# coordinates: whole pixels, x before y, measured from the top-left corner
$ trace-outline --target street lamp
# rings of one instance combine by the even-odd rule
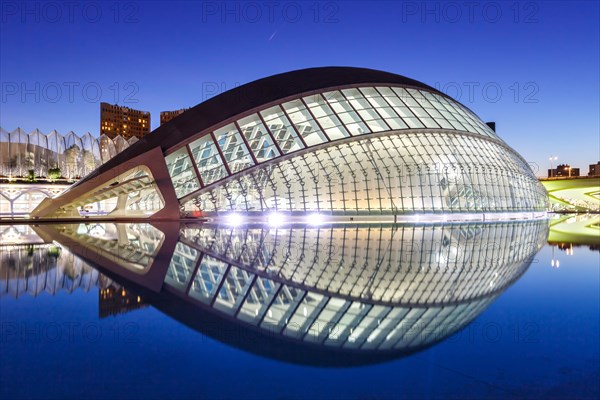
[[[570,165],[568,168],[568,176],[570,179],[571,175],[571,171],[572,167]]]
[[[551,156],[549,157],[550,163],[550,177],[553,177],[553,161],[555,161],[559,158],[555,156]]]

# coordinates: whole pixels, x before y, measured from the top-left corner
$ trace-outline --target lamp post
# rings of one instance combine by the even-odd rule
[[[559,158],[555,156],[551,156],[549,157],[550,163],[550,177],[553,177],[553,161],[557,160]]]

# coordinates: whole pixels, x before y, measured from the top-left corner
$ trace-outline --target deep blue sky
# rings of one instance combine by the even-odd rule
[[[0,47],[1,98],[0,125],[10,131],[19,126],[28,131],[38,128],[46,133],[51,131],[99,134],[99,101],[123,104],[152,112],[152,127],[158,127],[160,111],[196,105],[219,90],[284,71],[317,66],[340,65],[369,67],[401,74],[444,89],[487,121],[496,121],[499,134],[524,157],[544,170],[548,168],[550,154],[587,172],[587,164],[600,160],[599,125],[599,27],[600,13],[597,1],[539,2],[488,1],[428,2],[304,2],[274,1],[269,3],[247,2],[91,2],[70,6],[70,2],[3,1],[1,10]]]

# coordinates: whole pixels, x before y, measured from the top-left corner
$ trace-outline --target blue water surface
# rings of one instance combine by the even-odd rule
[[[98,318],[98,288],[72,292],[60,291],[54,296],[44,293],[37,296],[2,297],[0,311],[2,334],[0,345],[0,399],[25,398],[191,398],[318,399],[457,398],[597,398],[600,394],[600,293],[599,252],[580,246],[570,256],[555,248],[553,257],[560,260],[560,268],[551,267],[552,247],[546,246],[536,256],[527,272],[470,325],[446,340],[426,350],[404,358],[371,366],[343,368],[308,367],[267,359],[229,346],[207,337],[150,307],[102,319]]]

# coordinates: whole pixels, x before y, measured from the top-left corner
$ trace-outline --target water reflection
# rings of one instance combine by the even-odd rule
[[[51,241],[46,242],[29,226],[24,225],[20,226],[0,226],[0,276],[2,280],[2,287],[1,294],[17,297],[27,294],[34,296],[44,293],[55,294],[62,290],[70,293],[77,289],[88,291],[93,287],[111,284],[107,281],[101,283],[102,275],[80,258],[75,256],[67,249]]]
[[[565,214],[556,214],[550,221],[550,229],[547,243],[553,247],[553,252],[552,263],[554,267],[557,259],[554,254],[556,248],[557,254],[561,252],[568,256],[573,256],[577,247],[586,247],[594,251],[600,251],[600,215],[596,214],[577,214],[573,215]]]
[[[286,227],[248,226],[181,225],[176,223],[134,224],[110,223],[43,225],[27,228],[10,227],[15,250],[2,251],[12,262],[3,263],[2,277],[12,289],[5,291],[15,295],[41,270],[72,271],[61,275],[79,277],[78,287],[100,286],[101,307],[113,314],[149,304],[177,320],[209,336],[254,353],[292,362],[325,365],[351,365],[382,361],[420,350],[444,339],[466,326],[490,305],[506,288],[523,274],[548,237],[548,222],[540,221],[430,225],[377,225],[373,224],[316,226],[295,225]],[[27,246],[33,246],[34,253],[48,254],[50,248],[59,248],[57,257],[31,257]],[[25,244],[28,235],[33,242],[36,236],[38,244]],[[107,276],[95,275],[92,266]],[[23,238],[13,237],[20,228]]]

